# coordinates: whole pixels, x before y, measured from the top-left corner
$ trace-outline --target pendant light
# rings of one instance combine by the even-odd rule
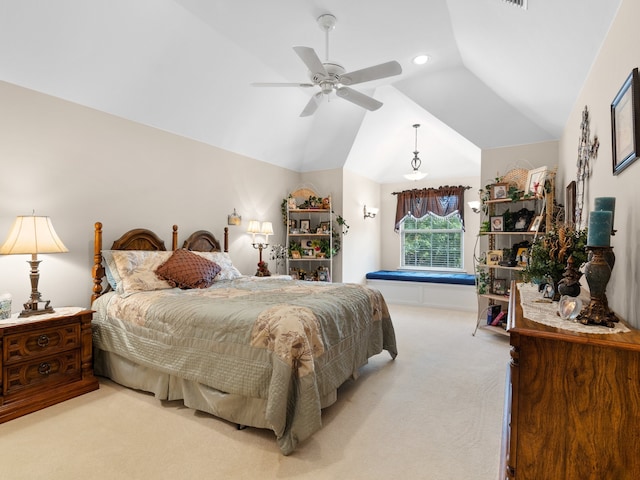
[[[407,179],[415,181],[420,180],[427,176],[427,173],[422,173],[419,169],[421,165],[421,161],[418,156],[417,143],[417,130],[420,124],[414,124],[413,126],[415,129],[415,140],[414,157],[411,161],[412,172],[403,176]]]

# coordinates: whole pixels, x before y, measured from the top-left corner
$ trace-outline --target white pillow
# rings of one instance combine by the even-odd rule
[[[116,293],[126,296],[136,292],[157,290],[174,288],[167,281],[158,277],[155,272],[157,268],[170,258],[173,253],[172,251],[161,251],[117,250],[111,251],[120,279],[117,283]]]
[[[204,252],[192,251],[195,253],[218,264],[221,268],[220,273],[215,277],[215,281],[224,280],[232,280],[242,276],[241,272],[232,264],[232,261],[228,253],[224,252]]]

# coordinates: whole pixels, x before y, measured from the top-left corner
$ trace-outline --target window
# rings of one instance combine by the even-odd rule
[[[401,224],[400,232],[401,238],[401,268],[446,270],[450,269],[461,270],[463,266],[463,223],[458,211],[444,217],[430,213],[419,219],[409,216],[405,217]]]

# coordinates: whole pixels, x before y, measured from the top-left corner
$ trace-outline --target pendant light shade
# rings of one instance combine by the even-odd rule
[[[403,175],[406,179],[414,181],[420,180],[426,177],[427,173],[420,172],[421,161],[418,155],[419,153],[417,149],[417,130],[420,126],[420,124],[414,124],[413,126],[415,129],[415,139],[414,156],[411,162],[412,171],[410,173]]]

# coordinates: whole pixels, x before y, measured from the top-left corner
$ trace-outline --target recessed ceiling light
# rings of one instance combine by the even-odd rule
[[[422,65],[428,62],[429,58],[429,56],[424,54],[422,54],[415,57],[414,56],[413,63],[417,65]]]

